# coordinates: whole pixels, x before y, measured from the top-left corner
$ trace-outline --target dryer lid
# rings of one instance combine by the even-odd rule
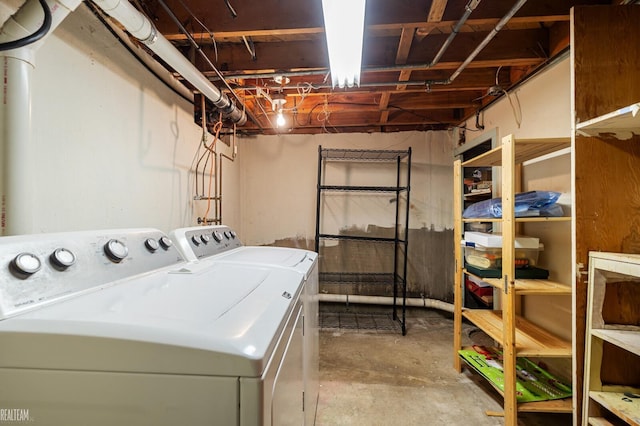
[[[310,251],[301,249],[281,247],[261,246],[244,246],[221,254],[215,257],[218,261],[233,262],[258,265],[270,266],[274,266],[293,269],[303,274],[307,277],[311,270],[317,258],[317,253]]]
[[[31,368],[237,376],[259,377],[265,368],[289,317],[295,315],[302,286],[302,277],[294,271],[236,264],[217,264],[201,262],[167,272],[152,274],[134,279],[0,322],[0,366]]]

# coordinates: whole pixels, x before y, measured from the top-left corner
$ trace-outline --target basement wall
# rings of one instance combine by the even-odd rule
[[[204,214],[206,202],[193,202],[194,175],[189,172],[200,145],[202,130],[193,121],[193,106],[166,86],[145,68],[92,14],[84,4],[69,16],[37,52],[33,83],[33,102],[32,107],[34,143],[32,148],[33,178],[36,194],[32,209],[34,233],[94,229],[134,227],[155,227],[167,232],[178,227],[195,225],[195,218]],[[239,175],[237,164],[225,160],[224,193],[230,195],[224,199],[223,216],[228,226],[239,226],[239,199],[233,195],[237,190]],[[218,143],[223,152],[231,153],[227,145]]]
[[[422,295],[447,300],[452,298],[453,263],[452,240],[452,171],[451,164],[453,148],[452,132],[407,132],[387,134],[309,135],[283,135],[241,139],[240,148],[242,171],[242,219],[241,234],[246,244],[291,246],[314,250],[318,148],[375,149],[412,149],[412,173],[411,178],[408,288],[411,295],[417,297]],[[393,235],[395,208],[391,194],[338,195],[324,207],[323,231],[329,233],[348,232],[366,235]],[[326,252],[333,262],[349,262],[350,272],[371,272],[372,265],[382,270],[392,270],[391,252],[378,245],[348,242],[341,242]],[[395,166],[387,167],[368,164],[364,167],[355,167],[343,177],[345,167],[327,167],[327,179],[352,179],[351,184],[395,186]],[[333,293],[350,292],[350,289],[331,289]],[[370,294],[367,288],[359,288],[359,294]]]

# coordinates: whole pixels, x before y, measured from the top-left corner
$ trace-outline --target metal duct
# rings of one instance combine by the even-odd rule
[[[220,109],[225,117],[238,125],[246,124],[246,113],[241,110],[223,93],[215,86],[166,39],[155,28],[149,20],[126,0],[93,0],[104,12],[122,24],[129,33],[138,39],[178,72],[219,109]]]
[[[519,0],[497,24],[494,28],[459,67],[448,79],[446,84],[450,84],[469,64],[480,52],[497,34],[502,28],[528,0]]]

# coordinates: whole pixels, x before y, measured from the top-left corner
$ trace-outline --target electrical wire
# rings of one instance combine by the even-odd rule
[[[503,91],[507,98],[511,106],[514,117],[515,120],[518,128],[520,128],[522,120],[522,113],[520,103],[518,98],[517,95],[513,95],[516,99],[517,103],[517,109],[516,111],[516,106],[514,106],[511,95],[505,90],[503,90]]]
[[[229,0],[225,0],[225,3],[230,13],[232,18],[234,19],[238,16],[235,10],[230,3],[230,1]]]
[[[3,43],[0,44],[0,51],[5,51],[20,48],[34,43],[44,37],[49,31],[51,27],[52,19],[51,12],[45,0],[38,0],[44,12],[44,18],[42,24],[34,33],[19,39]]]
[[[214,52],[216,62],[218,62],[218,54],[217,43],[215,39],[214,33],[198,18],[182,0],[178,0],[182,6],[189,14],[204,30],[208,34],[212,41]]]

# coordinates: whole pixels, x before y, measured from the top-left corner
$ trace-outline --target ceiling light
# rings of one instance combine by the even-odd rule
[[[341,89],[345,86],[352,87],[360,84],[360,79],[364,25],[365,5],[367,0],[322,0],[325,29],[333,87],[339,86]]]
[[[283,127],[286,123],[283,114],[283,109],[286,102],[286,96],[282,93],[276,93],[271,97],[272,104],[272,108],[277,114],[276,123],[277,127]]]

